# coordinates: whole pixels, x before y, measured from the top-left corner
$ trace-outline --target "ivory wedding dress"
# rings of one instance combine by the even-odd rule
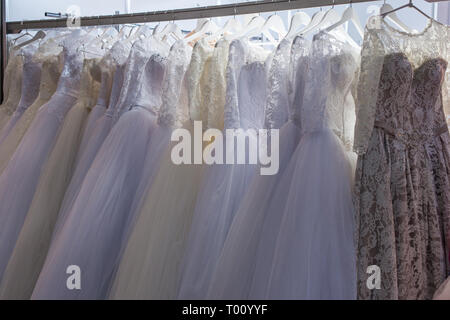
[[[61,72],[62,67],[61,65],[62,55],[50,55],[52,54],[34,58],[42,59],[42,72],[38,98],[33,103],[22,115],[5,139],[0,145],[0,173],[3,171],[7,164],[35,117],[37,112],[41,106],[48,102],[56,90],[57,85]]]
[[[145,152],[156,123],[156,115],[161,102],[160,90],[166,64],[167,46],[152,38],[141,40],[134,44],[129,64],[130,76],[128,90],[132,97],[126,99],[130,104],[130,110],[125,112],[113,128],[100,149],[82,184],[79,192],[71,208],[54,237],[44,265],[32,295],[32,299],[105,299],[120,250],[122,240],[130,220],[129,211],[143,171]],[[67,275],[64,268],[73,263],[82,269],[83,290],[67,290],[65,279]],[[154,96],[155,91],[158,95]]]
[[[0,131],[9,120],[11,116],[16,108],[20,100],[21,96],[22,77],[23,63],[23,57],[20,50],[14,50],[10,53],[10,57],[7,66],[5,70],[5,86],[7,86],[5,89],[5,98],[3,102],[0,106]]]
[[[21,98],[14,112],[8,122],[5,124],[0,132],[0,144],[3,142],[22,115],[38,96],[41,78],[41,69],[42,65],[40,61],[33,58],[35,51],[36,51],[35,44],[31,44],[22,49],[23,62]]]
[[[77,157],[75,170],[63,200],[58,218],[57,224],[55,227],[55,233],[63,222],[65,216],[70,209],[78,193],[82,183],[99,149],[109,133],[112,126],[112,118],[122,90],[125,92],[123,88],[124,73],[128,56],[132,45],[123,41],[117,41],[106,55],[111,57],[115,64],[115,70],[109,103],[107,110],[94,124],[94,128],[90,134],[86,129],[86,134],[84,134],[82,143],[79,154]]]
[[[75,40],[71,37],[66,40],[64,51],[64,66],[56,92],[48,102],[40,108],[33,122],[0,177],[0,277],[2,276],[19,234],[35,192],[42,168],[53,147],[66,113],[76,102],[79,88],[83,59],[75,49],[85,37],[75,36]]]
[[[201,165],[195,164],[184,164],[176,165],[172,163],[171,152],[174,142],[164,152],[158,172],[144,199],[125,248],[116,277],[111,297],[115,299],[175,299],[180,275],[180,264],[192,216],[201,175]],[[203,38],[194,47],[190,64],[186,74],[188,87],[190,116],[191,120],[202,120],[207,118],[206,102],[202,93],[208,78],[209,66],[206,62],[211,58],[213,50]],[[193,124],[188,122],[183,126],[193,134]]]
[[[266,124],[275,128],[283,124],[285,109],[289,114],[289,121],[280,128],[279,169],[277,174],[272,176],[256,175],[249,186],[248,191],[241,202],[230,226],[228,234],[218,258],[208,289],[207,299],[248,299],[255,267],[255,262],[259,243],[265,241],[263,246],[269,250],[274,244],[273,232],[270,236],[262,231],[263,225],[272,226],[279,224],[279,211],[282,203],[278,203],[274,209],[268,205],[275,203],[272,199],[285,170],[301,136],[300,129],[300,112],[302,103],[309,57],[309,42],[301,37],[295,37],[291,47],[289,42],[283,40],[278,47],[279,55],[275,56],[270,70],[267,103],[266,118]],[[262,239],[263,233],[268,240]],[[265,223],[266,219],[271,222]]]
[[[73,172],[75,158],[80,142],[84,123],[88,115],[89,110],[95,103],[99,85],[91,75],[91,70],[95,69],[98,59],[85,59],[81,81],[81,86],[76,104],[68,111],[53,149],[44,167],[27,215],[0,285],[0,299],[29,299],[46,257],[52,233],[66,188]]]
[[[212,272],[215,266],[233,216],[242,197],[245,193],[247,187],[257,168],[256,164],[214,164],[206,167],[197,200],[182,267],[182,277],[178,297],[182,299],[200,299],[205,298]],[[226,118],[225,129],[262,129],[264,124],[264,109],[266,93],[266,67],[265,63],[268,53],[244,40],[238,39],[231,42],[229,61],[226,74],[229,83],[225,83],[225,71],[228,43],[224,41],[217,43],[215,51],[215,60],[209,83],[213,84],[211,89],[212,97],[208,111],[213,114],[224,114],[224,107],[226,113],[234,116]],[[250,133],[248,144],[257,143],[257,137]],[[208,121],[208,127],[215,128],[220,124]],[[226,147],[226,140],[222,143]],[[225,155],[223,161],[225,163]]]

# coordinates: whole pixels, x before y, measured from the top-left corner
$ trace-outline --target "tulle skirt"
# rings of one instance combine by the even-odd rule
[[[283,210],[279,212],[281,219],[279,227],[276,231],[276,243],[272,257],[268,260],[265,253],[257,259],[255,275],[253,280],[251,297],[254,297],[253,293],[263,298],[276,299],[356,299],[356,263],[354,241],[354,211],[352,199],[352,170],[351,163],[341,142],[330,129],[304,134],[279,185],[286,187],[287,197]],[[267,249],[262,246],[261,251]],[[267,283],[266,287],[260,284]]]
[[[180,276],[180,265],[192,219],[196,197],[202,174],[202,165],[188,164],[174,165],[171,160],[172,143],[163,156],[159,170],[152,185],[144,199],[121,260],[109,298],[116,299],[175,299]],[[192,133],[192,124],[186,126]]]
[[[106,139],[87,174],[78,194],[61,228],[54,236],[43,268],[33,292],[32,299],[102,299],[106,297],[106,293],[113,273],[123,238],[130,220],[129,212],[143,169],[146,149],[149,141],[151,133],[155,126],[155,115],[144,109],[138,107],[124,113]],[[75,265],[79,267],[82,275],[81,284],[81,290],[69,290],[66,285],[67,276],[66,269],[68,265]]]
[[[54,232],[55,235],[64,223],[66,216],[70,210],[76,198],[88,171],[101,147],[113,126],[113,117],[107,114],[103,114],[96,122],[92,134],[85,143],[85,146],[82,145],[75,164],[75,170],[65,194],[58,217]]]
[[[86,148],[88,142],[92,136],[97,124],[97,120],[101,118],[104,114],[106,110],[106,106],[101,105],[97,104],[92,109],[89,114],[89,116],[85,125],[84,131],[81,143],[79,150],[79,155],[83,154]]]
[[[75,102],[77,98],[62,94],[55,94],[49,102],[40,108],[36,117],[0,177],[0,277],[2,276],[15,244],[32,200],[41,174],[41,170],[47,159],[53,147],[62,123],[61,119]]]
[[[246,192],[251,180],[258,169],[258,165],[246,164],[218,164],[207,166],[197,199],[193,220],[181,269],[182,275],[178,299],[204,299],[211,280],[212,273],[215,268],[232,220],[242,199]],[[249,136],[257,144],[257,136]]]
[[[3,171],[14,152],[17,148],[19,144],[35,117],[37,112],[41,106],[45,104],[48,100],[41,99],[39,98],[25,111],[23,115],[9,133],[0,144],[0,173]]]
[[[73,172],[74,162],[81,139],[82,129],[88,114],[88,110],[84,101],[79,101],[68,113],[65,119],[55,145],[43,170],[32,202],[21,231],[0,285],[0,299],[29,299],[46,257],[53,229],[65,191]]]
[[[258,250],[260,244],[268,248],[268,252],[272,252],[276,236],[275,231],[280,223],[280,214],[286,199],[286,188],[281,189],[280,181],[301,136],[299,127],[292,121],[288,121],[280,130],[279,157],[279,171],[275,176],[256,175],[250,184],[249,189],[241,203],[231,225],[210,282],[207,298],[212,299],[248,299],[255,270]]]

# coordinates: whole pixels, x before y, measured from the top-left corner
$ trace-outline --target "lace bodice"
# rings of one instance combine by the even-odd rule
[[[143,73],[139,91],[136,100],[135,104],[139,106],[144,107],[155,114],[158,114],[158,110],[161,105],[162,93],[162,86],[167,62],[167,58],[159,53],[154,53],[147,62]]]
[[[224,109],[225,103],[226,81],[225,73],[228,60],[229,41],[222,39],[216,43],[211,61],[209,76],[206,85],[210,88],[207,92],[208,95],[205,97],[207,106],[207,128],[213,128],[222,129],[224,125]]]
[[[304,98],[301,108],[301,127],[303,132],[312,132],[325,129],[331,129],[348,147],[351,143],[351,136],[346,132],[346,128],[351,127],[355,124],[349,125],[345,122],[350,120],[344,115],[350,110],[354,110],[354,100],[351,91],[351,86],[357,71],[357,61],[351,47],[340,41],[330,34],[322,32],[315,36],[313,40],[305,88]]]
[[[100,59],[96,58],[90,59],[84,59],[82,75],[81,76],[81,82],[80,89],[78,95],[78,101],[83,101],[86,108],[88,108],[95,104],[99,88],[98,83],[92,74],[92,70],[95,69],[100,61]]]
[[[273,56],[268,76],[267,98],[265,112],[265,127],[268,128],[279,129],[288,119],[289,78],[291,42],[284,37],[278,45]]]
[[[300,117],[301,107],[303,102],[306,79],[306,75],[309,63],[309,53],[311,45],[310,41],[300,36],[296,36],[292,44],[290,54],[289,81],[288,86],[289,104],[289,118],[300,127]]]
[[[156,43],[151,39],[141,39],[134,43],[129,55],[124,72],[124,75],[121,92],[115,110],[114,118],[117,120],[123,112],[127,111],[135,102],[137,98],[139,87],[142,81],[142,77],[144,73],[144,68],[150,57],[154,52],[158,52],[160,48],[159,47],[155,48]]]
[[[18,105],[16,109],[16,113],[22,114],[34,101],[37,97],[39,93],[39,87],[41,75],[41,63],[33,60],[33,56],[36,48],[30,45],[22,48],[23,63],[22,80],[22,84],[21,97]]]
[[[161,125],[165,125],[171,127],[181,127],[183,123],[189,119],[189,113],[188,108],[182,108],[188,105],[187,100],[186,102],[188,94],[187,81],[184,80],[186,71],[189,65],[192,52],[191,47],[186,44],[183,39],[182,39],[175,42],[172,46],[168,57],[168,61],[162,89],[162,103],[159,111],[158,122]]]
[[[111,63],[107,63],[102,59],[99,64],[100,72],[101,73],[99,93],[97,101],[97,105],[102,105],[100,106],[106,107],[109,103],[112,88],[113,76],[116,66],[116,65]]]
[[[61,73],[61,67],[62,69],[60,54],[55,56],[48,56],[42,63],[41,81],[40,82],[39,95],[40,99],[45,100],[49,100],[55,91],[56,91],[57,83]]]
[[[207,115],[205,114],[205,110],[207,109],[205,96],[208,94],[204,91],[209,89],[209,87],[205,85],[207,81],[207,76],[210,69],[211,59],[213,52],[213,48],[209,45],[205,39],[201,39],[194,46],[189,67],[187,71],[187,78],[190,120],[206,120]]]
[[[377,117],[387,117],[383,114],[378,115],[377,106],[381,100],[389,98],[394,101],[396,105],[403,103],[409,93],[411,82],[416,73],[412,70],[418,70],[431,59],[439,59],[448,60],[449,54],[449,28],[431,19],[423,32],[416,34],[409,34],[390,27],[381,16],[374,16],[369,19],[366,27],[361,60],[361,70],[357,98],[357,119],[355,129],[355,141],[354,150],[359,154],[363,154],[367,151],[368,142],[374,126]],[[448,69],[442,84],[437,87],[426,89],[432,91],[441,90],[444,108],[448,111],[449,105],[448,95],[449,75]],[[387,88],[381,86],[381,82],[386,83],[389,76],[396,79],[392,86],[390,93],[386,92]],[[402,122],[402,111],[394,109],[390,113],[397,113],[396,120],[391,119],[390,121]],[[400,128],[406,124],[392,124],[395,128]],[[410,78],[404,79],[399,77],[405,72],[404,76]],[[436,65],[428,70],[438,70]],[[400,75],[394,75],[395,70],[399,70]]]
[[[76,51],[77,50],[68,49],[64,46],[63,53],[63,58],[64,64],[58,84],[56,93],[63,94],[74,96],[77,97],[80,86],[82,69],[83,67],[83,56]]]
[[[6,95],[7,99],[0,107],[0,108],[4,109],[6,113],[10,115],[13,113],[19,102],[21,97],[22,78],[23,60],[23,56],[17,51],[15,55],[11,54],[5,73],[5,83],[7,83]]]

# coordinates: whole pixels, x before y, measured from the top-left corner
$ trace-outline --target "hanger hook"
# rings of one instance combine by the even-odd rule
[[[335,6],[335,0],[333,0],[332,7],[333,10]]]

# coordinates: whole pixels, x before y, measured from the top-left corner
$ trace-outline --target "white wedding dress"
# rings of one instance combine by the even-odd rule
[[[91,71],[96,69],[97,59],[85,59],[81,81],[81,86],[77,102],[69,111],[65,118],[54,147],[44,167],[27,215],[0,285],[0,299],[29,299],[44,262],[50,244],[50,240],[64,194],[73,172],[74,163],[84,126],[89,110],[96,101],[99,85],[91,75]]]
[[[23,114],[0,145],[0,173],[3,171],[7,164],[35,117],[40,107],[49,101],[56,90],[59,77],[61,73],[61,65],[62,55],[58,54],[54,56],[50,50],[46,52],[48,54],[40,53],[39,57],[34,56],[34,59],[38,59],[42,61],[42,71],[38,98],[33,103]]]
[[[19,50],[12,50],[10,54],[8,63],[5,70],[5,80],[4,91],[5,97],[0,107],[0,131],[10,119],[18,104],[20,100],[21,96],[22,77],[23,65],[23,59],[20,48]]]
[[[180,265],[191,221],[202,172],[202,165],[196,164],[186,164],[176,165],[171,162],[171,150],[175,143],[171,143],[162,156],[161,164],[157,174],[143,201],[124,251],[111,293],[111,299],[175,299],[180,276]],[[190,116],[191,121],[207,119],[207,107],[203,92],[208,78],[210,60],[212,56],[213,50],[203,38],[194,46],[190,65],[186,73],[189,99]],[[193,134],[193,124],[189,121],[183,126]]]
[[[205,167],[205,171],[197,199],[192,223],[181,268],[182,276],[178,295],[179,299],[201,299],[205,298],[210,279],[227,234],[229,226],[248,185],[257,169],[257,164],[215,164]],[[226,41],[218,42],[214,53],[216,59],[211,73],[212,77],[209,82],[212,86],[211,90],[213,94],[208,110],[213,114],[227,114],[224,125],[225,129],[262,129],[264,124],[264,108],[266,99],[266,66],[265,61],[269,53],[259,47],[251,45],[247,40],[237,39],[230,44],[230,52],[225,76],[225,66],[227,61],[228,45]],[[222,124],[208,121],[208,128],[221,128]],[[248,143],[257,143],[257,136],[250,134]],[[218,94],[221,98],[213,96]]]
[[[66,114],[76,102],[80,85],[83,60],[76,49],[88,35],[80,37],[77,33],[66,39],[64,50],[64,66],[56,92],[48,102],[40,108],[34,120],[0,177],[0,276],[1,278],[16,242],[35,192],[42,169],[53,147]]]
[[[152,96],[153,92],[161,93],[160,89],[166,64],[167,46],[152,38],[146,38],[134,43],[131,54],[128,92],[131,96],[126,99],[129,103],[129,110],[125,111],[113,128],[100,149],[82,184],[79,192],[73,204],[53,238],[45,263],[33,292],[32,299],[105,299],[108,290],[123,238],[130,220],[129,211],[143,171],[146,149],[156,125],[156,116],[161,100],[160,96]],[[67,274],[64,269],[71,264],[75,264],[82,269],[82,290],[67,290],[66,283]]]
[[[248,299],[254,272],[258,245],[261,239],[264,222],[268,218],[273,217],[268,225],[276,225],[281,202],[273,208],[268,205],[274,203],[272,199],[275,191],[288,164],[301,136],[300,127],[300,111],[303,100],[306,74],[309,58],[309,41],[297,36],[290,47],[290,42],[282,40],[278,48],[278,55],[274,57],[269,74],[268,93],[265,118],[266,126],[276,128],[282,125],[280,130],[279,167],[278,173],[272,176],[256,175],[249,186],[249,189],[242,200],[232,222],[222,249],[219,253],[218,260],[208,289],[207,298],[214,299]],[[274,238],[268,238],[264,245],[268,248],[273,247]],[[290,119],[283,125],[286,109]]]
[[[41,71],[42,65],[40,59],[34,59],[34,54],[36,51],[36,46],[34,43],[22,48],[23,65],[22,72],[21,98],[15,110],[8,122],[3,127],[0,132],[0,145],[8,135],[22,115],[28,108],[38,97],[41,78]]]

